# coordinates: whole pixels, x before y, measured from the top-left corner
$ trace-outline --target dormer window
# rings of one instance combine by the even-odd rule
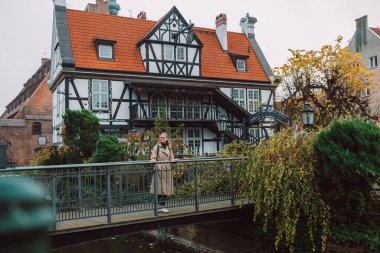
[[[93,41],[95,42],[97,54],[97,58],[100,60],[108,60],[113,61],[115,57],[114,56],[114,45],[116,42],[117,41],[95,39],[97,40]]]
[[[237,66],[237,70],[240,72],[245,72],[246,70],[246,59],[237,59],[236,66]]]
[[[174,46],[172,45],[164,45],[164,59],[167,60],[174,61]]]
[[[98,58],[111,59],[113,59],[113,47],[110,45],[100,44],[99,47],[98,52],[99,50],[98,57]]]

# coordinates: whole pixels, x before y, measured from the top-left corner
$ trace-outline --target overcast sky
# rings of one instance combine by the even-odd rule
[[[322,45],[334,42],[338,35],[342,35],[345,42],[349,41],[355,32],[355,19],[368,14],[368,22],[370,27],[380,27],[380,0],[239,0],[117,0],[121,7],[120,16],[136,16],[142,10],[146,11],[148,20],[157,20],[167,13],[173,5],[177,7],[186,20],[191,20],[197,26],[215,28],[215,16],[220,13],[226,13],[228,30],[240,32],[239,21],[247,12],[258,19],[255,28],[256,37],[271,67],[280,66],[285,63],[289,55],[288,49],[319,49]],[[23,85],[40,66],[40,59],[44,57],[50,57],[53,5],[52,0],[9,0],[1,2],[0,20],[0,115],[5,110],[5,106],[19,93]],[[67,8],[83,10],[88,2],[95,4],[95,0],[67,0]]]

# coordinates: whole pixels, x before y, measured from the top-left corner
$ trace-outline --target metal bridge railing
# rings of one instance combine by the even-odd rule
[[[56,216],[56,222],[60,221],[93,217],[102,216],[107,216],[108,222],[111,222],[112,215],[151,210],[158,216],[159,202],[158,190],[160,186],[159,179],[163,175],[172,182],[174,193],[166,198],[165,208],[193,205],[196,210],[200,210],[200,204],[221,201],[230,200],[233,206],[237,197],[236,170],[237,163],[244,158],[200,158],[198,159],[187,159],[169,162],[160,162],[152,163],[148,161],[66,165],[27,167],[19,167],[0,171],[0,180],[5,180],[9,177],[18,176],[24,176],[29,177],[43,185],[48,191],[48,196],[47,204]],[[172,169],[162,170],[155,170],[153,164],[170,163]]]

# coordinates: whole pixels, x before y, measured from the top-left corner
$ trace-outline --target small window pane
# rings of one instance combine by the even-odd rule
[[[189,128],[188,133],[188,137],[191,138],[195,135],[193,135],[193,130],[190,130]]]
[[[197,129],[195,131],[195,137],[200,137],[200,131],[201,130]]]
[[[244,90],[240,90],[240,99],[244,99]]]
[[[94,92],[98,92],[99,90],[99,82],[97,81],[93,81],[93,88]]]
[[[165,52],[164,56],[165,60],[174,60],[174,46],[170,45],[164,45],[164,54]]]
[[[107,108],[108,107],[107,104],[108,106],[107,99],[107,95],[106,94],[102,94],[101,97],[101,102],[102,100],[101,107],[103,108]]]
[[[112,45],[102,45],[101,43],[98,47],[99,54],[99,58],[113,59],[113,55],[112,51],[113,47]]]
[[[246,61],[242,59],[238,59],[237,62],[237,67],[238,71],[245,71],[246,69],[245,64],[246,66]]]
[[[233,97],[234,99],[238,99],[238,90],[234,90],[233,93]]]
[[[251,113],[254,112],[253,101],[249,101],[248,107],[249,107],[248,111]]]
[[[252,90],[248,90],[248,97],[249,99],[253,99],[253,91]]]
[[[176,54],[177,60],[182,61],[186,60],[185,59],[185,48],[183,47],[177,47],[177,56]]]
[[[369,58],[369,68],[376,68],[378,66],[377,57],[378,56],[373,56]]]
[[[255,100],[259,99],[259,92],[260,91],[256,90],[254,92],[254,98]]]
[[[106,80],[93,80],[92,83],[92,109],[98,110],[101,109],[108,109],[108,81]]]
[[[101,92],[107,92],[107,83],[106,82],[102,82],[101,87]]]
[[[41,135],[41,124],[42,123],[36,122],[32,124],[32,135]]]

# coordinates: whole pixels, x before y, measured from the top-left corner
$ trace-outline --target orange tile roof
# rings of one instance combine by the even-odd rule
[[[72,10],[67,10],[68,22],[73,55],[76,68],[83,68],[109,70],[132,72],[146,72],[142,60],[139,50],[136,44],[139,41],[148,33],[157,22],[153,21],[123,17],[91,13],[82,11]],[[224,53],[215,34],[215,30],[206,28],[194,27],[194,31],[203,44],[201,61],[202,77],[222,79],[233,79],[269,82],[269,80],[246,36],[240,33],[228,32],[228,47],[230,53],[250,56],[247,60],[247,66],[248,72],[238,72],[233,64],[229,55]],[[95,46],[94,39],[100,39],[116,41],[115,48],[115,61],[98,60]],[[250,49],[248,53],[248,46]]]
[[[379,37],[380,35],[380,28],[369,28],[373,30],[371,31],[374,31]]]

